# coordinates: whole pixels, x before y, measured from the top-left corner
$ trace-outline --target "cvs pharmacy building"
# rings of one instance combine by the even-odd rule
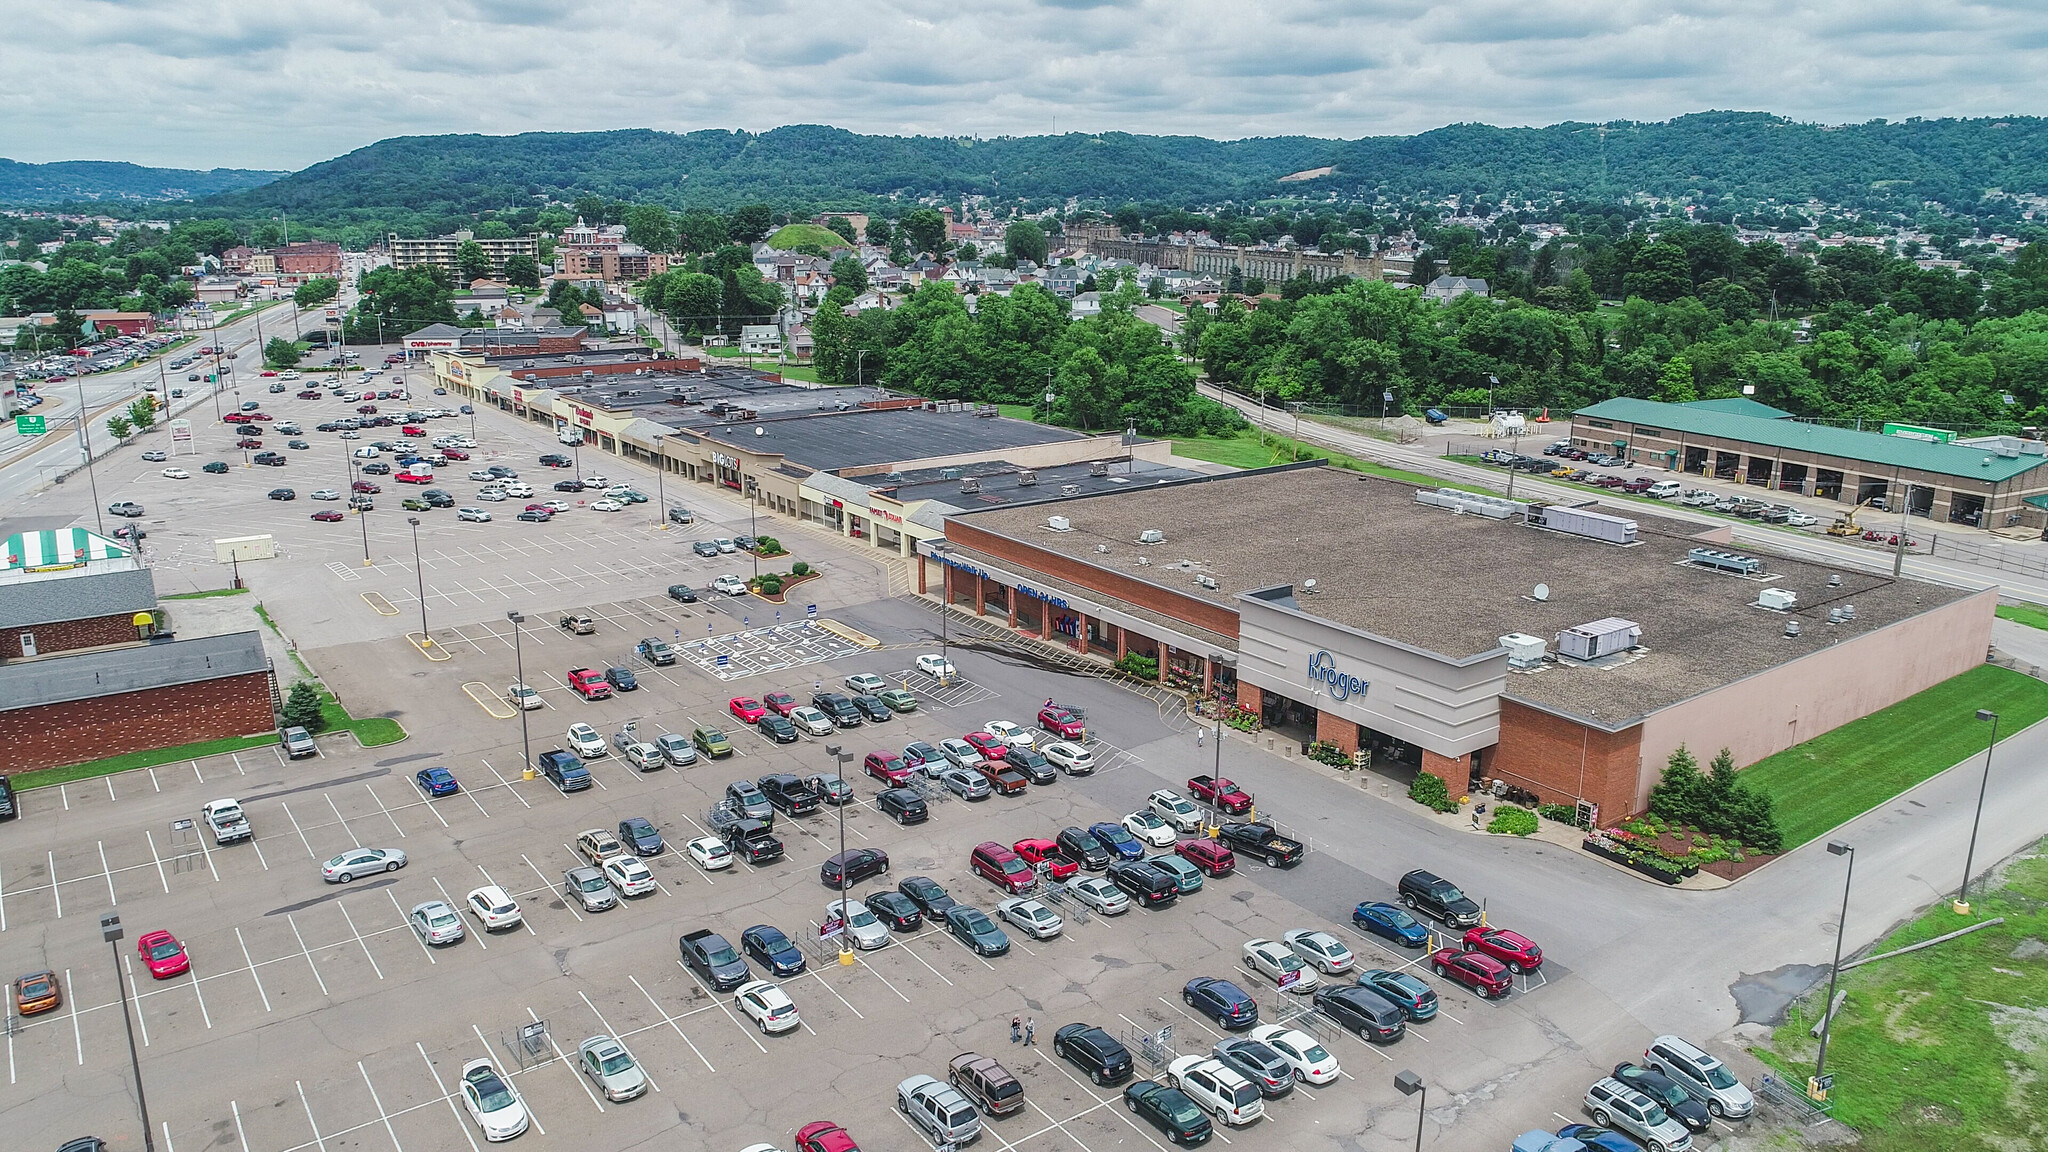
[[[1234,700],[1287,738],[1370,752],[1376,767],[1441,776],[1455,795],[1495,778],[1536,793],[1543,802],[1591,804],[1604,820],[1641,810],[1669,754],[1683,743],[1706,759],[1725,745],[1741,766],[1837,727],[1983,662],[1996,595],[1821,566],[1728,544],[1727,533],[1617,507],[1544,508],[1363,476],[1310,463],[948,515],[944,540],[920,543],[920,590],[1107,662],[1132,652],[1156,658],[1161,681]]]

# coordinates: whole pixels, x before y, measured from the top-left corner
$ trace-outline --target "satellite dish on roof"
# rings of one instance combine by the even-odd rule
[[[753,430],[756,436],[765,436],[765,429],[762,427],[757,425]]]
[[[1544,583],[1539,583],[1534,588],[1532,592],[1532,598],[1539,602],[1546,602],[1550,597],[1550,590],[1548,585]]]

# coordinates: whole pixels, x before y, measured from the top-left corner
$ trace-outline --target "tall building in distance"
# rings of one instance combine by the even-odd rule
[[[494,277],[503,276],[507,259],[518,256],[538,260],[539,242],[537,237],[481,238],[464,229],[439,238],[406,239],[393,234],[388,235],[387,242],[392,266],[400,270],[425,265],[441,268],[453,280],[459,277],[458,253],[463,243],[473,241],[481,247],[490,262],[489,274]]]

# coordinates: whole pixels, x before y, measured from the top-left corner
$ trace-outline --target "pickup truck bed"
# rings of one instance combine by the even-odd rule
[[[1300,842],[1280,836],[1269,824],[1232,822],[1219,825],[1218,839],[1234,851],[1263,860],[1270,866],[1277,867],[1297,863],[1304,854],[1304,847]]]

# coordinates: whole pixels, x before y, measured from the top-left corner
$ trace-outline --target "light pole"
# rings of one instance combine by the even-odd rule
[[[93,466],[93,458],[89,443],[88,412],[82,384],[82,377],[75,377],[78,387],[80,409],[78,418],[81,448],[88,475],[95,510],[96,522],[100,535],[105,536],[104,511],[100,505],[96,484],[96,476]]]
[[[367,514],[374,503],[365,492],[361,497],[365,502],[364,506],[355,508],[360,523],[364,553],[363,562],[364,567],[371,567],[372,563],[367,536]],[[357,497],[352,480],[351,485],[349,503],[354,507]],[[351,461],[352,475],[354,475],[354,458],[351,452]]]
[[[1969,915],[1970,907],[1966,897],[1974,860],[1974,851],[1991,765],[1992,753],[1995,748],[1999,718],[1997,712],[1981,709],[1976,712],[1976,718],[1981,721],[1989,721],[1992,725],[1990,742],[1987,746],[1985,761],[1966,859],[1965,869],[1959,894],[1953,904],[1954,911],[1959,915]]]
[[[418,529],[421,522],[418,517],[408,517],[408,522],[411,526],[415,557],[416,586],[420,602],[422,630],[422,649],[433,646],[428,630],[426,603],[424,598],[423,571],[420,559],[418,535]]]
[[[1395,1085],[1402,1094],[1418,1096],[1418,1117],[1415,1147],[1417,1152],[1421,1151],[1424,1124],[1426,1115],[1426,1086],[1418,1075],[1411,1070],[1404,1070],[1395,1077]]]
[[[665,437],[657,434],[653,439],[655,448],[657,476],[657,528],[665,531],[668,527],[665,503]]]
[[[1808,1095],[1815,1100],[1825,1100],[1828,1088],[1823,1078],[1838,976],[1840,968],[1851,881],[1853,877],[1854,847],[1840,841],[1830,841],[1825,848],[1830,855],[1847,855],[1849,859],[1845,876],[1842,909],[1838,922],[1834,964],[1831,969],[1827,998],[1824,1004],[1818,1052],[1814,1075],[1808,1086]]]
[[[113,953],[118,987],[121,993],[124,1021],[126,1025],[138,1105],[143,1131],[145,1152],[154,1152],[154,1146],[139,1065],[139,1054],[135,1044],[133,1019],[129,1011],[129,991],[121,962],[119,943],[124,935],[119,915],[111,912],[102,915],[100,923],[104,940],[109,943]]]
[[[951,679],[946,670],[950,668],[948,633],[948,618],[950,611],[950,576],[951,566],[946,558],[951,548],[945,541],[930,544],[928,552],[940,561],[942,568],[941,638],[942,645],[940,679],[942,687]]]
[[[1507,468],[1509,475],[1506,498],[1512,501],[1515,478],[1519,470],[1519,436],[1512,438],[1510,458],[1507,463]]]
[[[839,860],[841,898],[840,905],[840,917],[842,921],[846,918],[848,894],[848,873],[846,856],[845,823],[845,803],[837,806],[839,814]],[[851,757],[843,751],[840,744],[828,744],[825,751],[834,759],[836,774],[843,778],[845,766]],[[844,966],[855,963],[849,938],[843,927],[839,935],[839,963]]]
[[[758,502],[758,482],[749,476],[745,481],[746,492],[749,502],[750,530],[749,534],[755,541],[755,547],[749,550],[754,579],[759,580],[759,549],[756,513]]]
[[[518,687],[526,688],[523,676],[523,655],[520,642],[521,628],[525,618],[520,612],[513,610],[507,612],[507,617],[514,627],[516,672]],[[532,764],[526,709],[523,696],[516,702],[521,720],[523,759],[523,769],[530,769]]]

